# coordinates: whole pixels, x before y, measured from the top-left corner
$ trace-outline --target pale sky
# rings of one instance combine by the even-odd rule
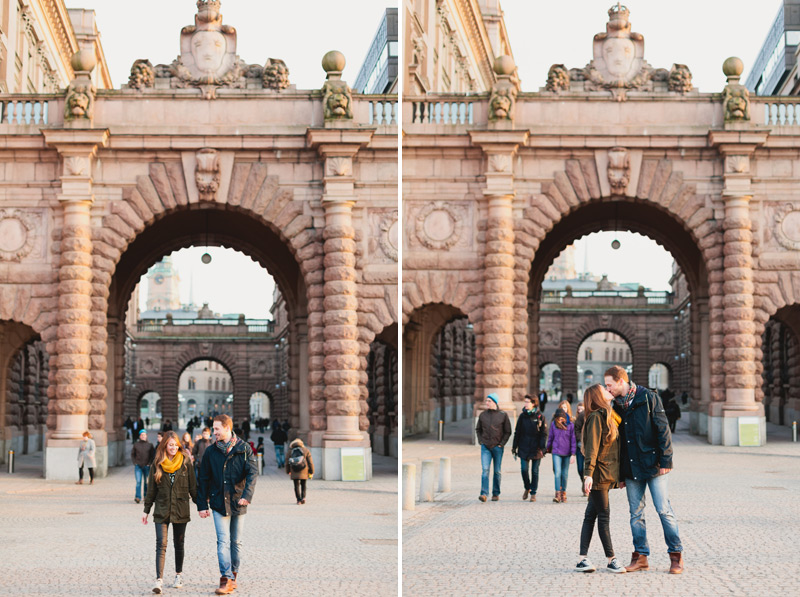
[[[342,51],[347,61],[342,78],[353,85],[386,8],[397,6],[397,0],[347,0],[337,3],[321,0],[284,1],[270,0],[222,0],[221,9],[224,23],[237,29],[237,55],[248,64],[264,64],[268,58],[282,59],[288,66],[290,82],[300,89],[319,89],[326,77],[321,65],[322,55],[331,50]],[[136,59],[149,59],[152,64],[170,64],[180,53],[179,43],[181,27],[194,24],[196,0],[139,0],[135,2],[124,2],[120,0],[66,0],[69,8],[94,9],[102,43],[115,89],[127,82],[131,66]]]

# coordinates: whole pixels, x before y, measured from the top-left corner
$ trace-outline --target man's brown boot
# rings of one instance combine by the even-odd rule
[[[683,571],[683,563],[682,552],[670,552],[669,554],[671,562],[669,573],[672,574],[681,574]]]
[[[555,497],[553,498],[553,502],[558,503],[561,501],[560,496],[561,498],[560,491],[556,491],[555,493]]]
[[[567,502],[567,498],[566,491],[561,491],[560,494],[562,504]]]
[[[233,572],[234,578],[232,582],[233,589],[236,589],[237,587],[237,580],[238,572]]]
[[[220,579],[220,584],[218,589],[214,592],[219,595],[223,595],[232,593],[234,591],[233,580],[223,576]]]
[[[626,572],[633,572],[641,570],[649,570],[649,564],[646,555],[633,551],[630,565],[625,568]]]

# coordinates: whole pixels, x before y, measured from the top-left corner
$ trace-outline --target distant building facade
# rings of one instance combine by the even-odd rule
[[[396,93],[398,76],[398,33],[399,25],[397,8],[387,8],[381,21],[375,36],[356,78],[353,88],[360,93],[377,94]]]

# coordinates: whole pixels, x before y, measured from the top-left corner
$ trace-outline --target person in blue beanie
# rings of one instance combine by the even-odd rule
[[[490,467],[493,462],[494,470],[492,492],[492,501],[498,501],[500,493],[502,459],[504,448],[511,435],[511,425],[507,414],[499,409],[499,398],[496,394],[492,393],[486,397],[484,404],[485,410],[479,417],[476,429],[477,438],[481,448],[482,478],[479,500],[486,503],[489,489],[489,475]]]

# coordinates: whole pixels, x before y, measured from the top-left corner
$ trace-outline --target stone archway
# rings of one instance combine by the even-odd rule
[[[367,388],[369,393],[367,403],[368,409],[366,415],[373,452],[388,456],[397,456],[398,452],[397,426],[399,406],[398,398],[400,386],[398,371],[397,324],[392,324],[379,333],[370,345],[370,351],[367,357]]]

